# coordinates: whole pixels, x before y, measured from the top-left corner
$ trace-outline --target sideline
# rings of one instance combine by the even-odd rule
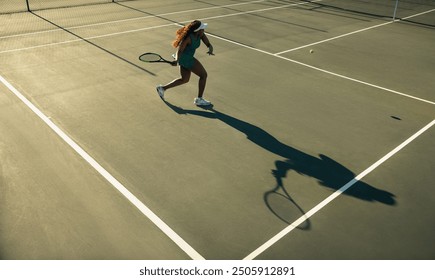
[[[308,219],[319,211],[351,187],[373,171],[386,161],[397,153],[429,129],[435,124],[435,120],[433,120],[390,152],[376,162],[342,187],[336,191],[313,208],[290,225],[277,234],[261,246],[243,259],[246,260],[252,260],[269,248]]]
[[[131,203],[151,221],[190,257],[195,260],[204,260],[204,258],[197,252],[185,241],[162,220],[115,178],[94,159],[55,124],[21,93],[4,78],[0,74],[0,81],[48,126],[80,156],[87,162]]]
[[[435,102],[417,97],[397,91],[360,80],[347,76],[330,71],[317,67],[295,60],[279,55],[263,50],[235,41],[216,35],[209,33],[206,34],[211,37],[212,37],[234,44],[265,54],[300,65],[318,71],[331,75],[348,80],[362,84],[368,86],[382,90],[398,95],[409,98],[426,103],[433,105],[435,105]]]

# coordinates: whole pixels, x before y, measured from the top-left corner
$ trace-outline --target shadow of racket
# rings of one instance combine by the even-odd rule
[[[282,221],[288,224],[291,224],[302,216],[306,215],[305,211],[302,208],[291,196],[287,191],[283,184],[282,179],[286,177],[287,169],[280,169],[277,163],[277,169],[271,171],[276,180],[277,184],[274,189],[269,191],[264,194],[264,201],[268,209],[278,218]],[[311,223],[308,218],[296,227],[297,228],[303,230],[309,230],[311,227]]]

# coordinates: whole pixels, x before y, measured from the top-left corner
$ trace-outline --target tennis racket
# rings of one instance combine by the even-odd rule
[[[158,63],[160,62],[167,63],[172,65],[174,63],[172,62],[167,60],[163,58],[163,57],[156,53],[147,52],[139,56],[139,60],[149,63]]]

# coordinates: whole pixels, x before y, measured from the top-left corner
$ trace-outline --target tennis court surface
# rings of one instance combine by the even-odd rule
[[[236,1],[230,0],[137,0],[133,1],[13,0],[0,3],[0,259],[42,259],[187,260],[191,259],[332,260],[401,259],[430,260],[435,258],[434,234],[435,230],[435,78],[435,1],[319,0],[315,1],[279,0]],[[214,48],[216,56],[208,56],[204,44],[195,54],[209,73],[204,97],[213,102],[213,107],[201,108],[194,105],[198,80],[194,74],[188,84],[168,90],[162,102],[154,88],[178,77],[178,68],[163,63],[149,64],[137,60],[143,52],[157,52],[168,60],[175,51],[171,45],[176,30],[195,19],[208,23],[206,33]]]

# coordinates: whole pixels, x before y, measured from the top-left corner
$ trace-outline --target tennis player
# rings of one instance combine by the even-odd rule
[[[211,102],[204,99],[203,96],[206,84],[207,76],[207,72],[203,66],[194,56],[196,49],[200,46],[201,40],[208,48],[208,55],[214,55],[213,51],[213,47],[210,43],[204,31],[208,24],[196,20],[176,31],[176,38],[172,44],[175,48],[178,48],[173,65],[176,66],[179,64],[180,74],[181,77],[163,86],[161,85],[157,86],[156,89],[160,97],[164,100],[164,92],[168,89],[187,83],[189,80],[192,72],[198,76],[199,76],[198,91],[198,97],[194,99],[194,104],[201,106],[206,106],[211,105]]]

